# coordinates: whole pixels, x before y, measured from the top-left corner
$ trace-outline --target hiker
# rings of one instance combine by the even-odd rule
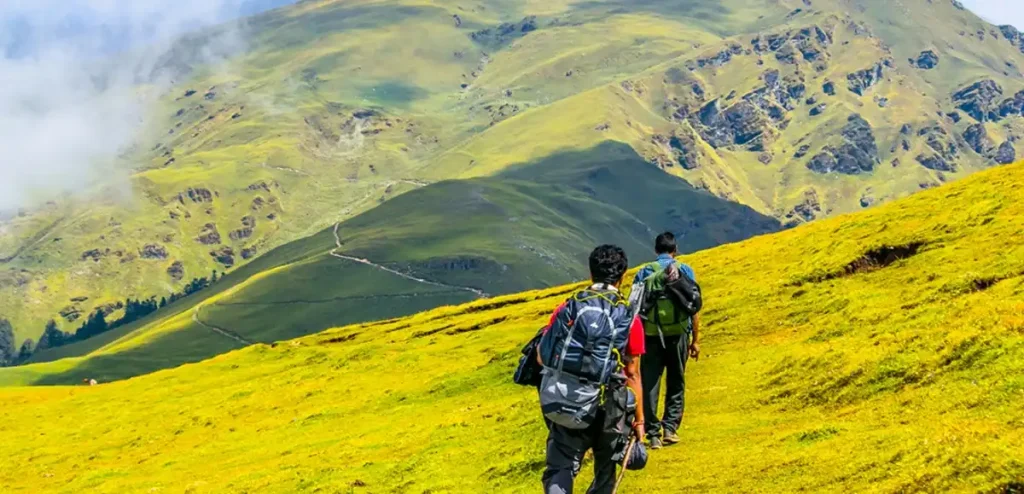
[[[542,479],[545,494],[567,494],[573,492],[573,485],[587,450],[593,450],[595,477],[587,493],[592,494],[612,493],[615,484],[616,467],[631,434],[644,438],[644,417],[642,400],[636,398],[642,394],[639,365],[640,356],[644,353],[644,334],[641,322],[618,289],[628,265],[624,251],[617,246],[603,245],[592,251],[589,260],[592,285],[572,296],[555,310],[537,345],[537,362],[543,366],[542,381],[539,387],[541,406],[549,431],[546,449],[546,466]]]
[[[641,314],[644,328],[646,352],[641,363],[641,374],[643,385],[643,406],[651,420],[647,425],[647,439],[652,449],[658,449],[665,445],[673,445],[680,441],[678,433],[682,421],[685,405],[685,370],[688,358],[698,359],[700,352],[699,318],[696,312],[700,310],[699,291],[693,269],[689,266],[676,260],[677,244],[675,236],[669,231],[656,236],[655,245],[657,260],[645,266],[637,273],[634,284],[643,283],[646,290],[644,297],[644,308]],[[675,300],[664,296],[664,284],[670,281],[664,277],[674,280],[687,275],[690,287],[696,287],[698,304],[696,308],[683,309]],[[660,418],[658,413],[661,378],[664,373],[666,381],[666,391],[664,413]]]

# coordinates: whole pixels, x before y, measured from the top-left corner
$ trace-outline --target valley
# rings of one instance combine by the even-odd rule
[[[579,259],[585,243],[622,241],[633,256],[645,256],[649,234],[662,228],[695,233],[687,252],[868,208],[1014,160],[1020,135],[1024,55],[1016,29],[989,25],[952,1],[815,0],[584,2],[392,2],[302,2],[247,19],[250,46],[223,67],[197,67],[162,98],[149,131],[121,162],[131,187],[129,198],[106,184],[8,216],[0,224],[0,318],[10,322],[16,347],[37,343],[48,320],[70,333],[98,310],[110,320],[122,316],[124,299],[164,298],[197,278],[227,273],[226,281],[113,334],[38,353],[27,361],[39,363],[102,352],[140,351],[129,365],[114,365],[102,376],[125,377],[204,358],[240,344],[294,337],[349,323],[396,317],[452,303],[568,282],[580,278]],[[592,152],[610,147],[661,174],[617,175],[641,204],[619,197],[610,210],[579,209],[595,192],[576,187],[572,205],[551,194],[526,210],[511,212],[507,204],[565,187],[579,176],[516,172],[532,164],[575,170],[593,163]],[[281,297],[257,286],[262,276],[276,284],[275,272],[293,277],[282,286],[339,287],[301,297]],[[674,176],[703,194],[671,198],[640,193],[641,187]],[[218,340],[209,346],[187,339],[184,348],[163,349],[153,361],[148,350],[184,338],[177,331]],[[741,215],[700,212],[712,198],[750,208]],[[282,303],[308,303],[287,325],[270,328]],[[494,209],[451,180],[470,186],[483,179]],[[562,224],[565,214],[601,216],[586,226]],[[467,210],[445,207],[445,193],[461,197]],[[403,304],[366,304],[380,296],[400,296]],[[528,225],[489,229],[493,221],[529,221]],[[465,210],[490,219],[462,224]],[[345,243],[333,255],[335,225]],[[324,262],[335,262],[336,273],[318,271]],[[229,339],[204,325],[238,335]]]

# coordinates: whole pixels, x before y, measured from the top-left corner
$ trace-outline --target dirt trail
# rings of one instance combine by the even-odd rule
[[[334,257],[367,265],[375,268],[419,283],[450,289],[469,292],[480,298],[486,298],[488,295],[484,292],[475,288],[450,285],[434,281],[427,280],[380,265],[366,259],[350,256],[340,253],[342,247],[338,231],[340,223],[336,223],[333,230],[336,247],[329,254]]]
[[[57,218],[57,219],[39,231],[18,248],[16,250],[13,254],[8,257],[0,258],[0,264],[8,263],[18,258],[21,254],[37,245],[45,238],[56,229],[59,224],[65,220],[64,216]]]
[[[199,313],[203,305],[199,305],[193,309],[192,318],[193,322],[209,330],[236,341],[244,346],[248,346],[254,344],[254,343],[229,330],[210,325],[201,321],[199,317]]]

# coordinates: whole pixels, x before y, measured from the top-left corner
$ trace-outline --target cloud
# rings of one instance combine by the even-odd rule
[[[5,0],[0,7],[0,212],[71,190],[79,190],[99,177],[110,179],[118,155],[129,149],[145,126],[146,112],[156,98],[195,65],[216,65],[245,48],[246,32],[238,16],[289,2],[282,0]],[[184,35],[190,36],[187,43],[181,43]]]

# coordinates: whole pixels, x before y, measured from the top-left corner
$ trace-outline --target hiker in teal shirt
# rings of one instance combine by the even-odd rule
[[[641,360],[641,376],[644,394],[643,398],[647,421],[647,438],[652,449],[659,449],[665,444],[671,445],[679,442],[678,431],[681,425],[685,406],[685,368],[689,356],[697,360],[700,351],[699,336],[699,316],[682,318],[678,324],[660,324],[661,331],[650,316],[645,323],[646,353]],[[655,251],[658,256],[656,261],[645,266],[637,273],[636,280],[641,282],[657,272],[676,264],[681,273],[696,281],[693,268],[676,260],[677,246],[675,236],[669,231],[658,236],[655,241]],[[662,374],[666,378],[666,390],[664,414],[659,416],[659,399]]]

